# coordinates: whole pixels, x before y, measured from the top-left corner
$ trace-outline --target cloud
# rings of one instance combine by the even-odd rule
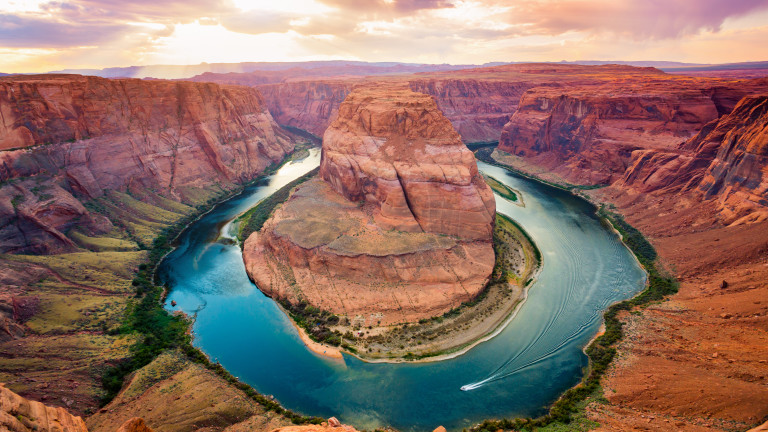
[[[716,39],[720,50],[726,45],[726,33],[735,40],[733,51],[746,56],[735,41],[746,36],[729,33],[739,20],[741,28],[762,27],[768,18],[768,0],[281,0],[277,2],[234,0],[53,0],[40,5],[39,9],[0,13],[0,49],[15,50],[26,66],[33,50],[57,51],[56,58],[49,56],[49,61],[74,66],[140,64],[145,60],[167,61],[169,47],[199,46],[200,26],[205,26],[206,41],[215,46],[235,40],[233,49],[241,51],[243,62],[268,58],[266,51],[242,49],[276,41],[287,58],[294,55],[299,59],[322,57],[437,62],[479,62],[499,60],[577,60],[573,56],[612,58],[654,55],[658,58],[685,57],[688,53],[679,49],[693,39],[703,40],[712,35],[723,36]],[[185,48],[183,60],[210,61],[202,52]],[[753,59],[768,57],[768,48],[753,43]],[[194,27],[197,35],[181,30]]]
[[[595,34],[609,33],[639,39],[657,39],[674,38],[706,31],[719,31],[727,18],[742,16],[761,9],[768,9],[768,2],[763,0],[602,0],[533,0],[524,2],[516,2],[510,9],[505,19],[512,27],[530,34],[560,35],[574,30]]]
[[[341,10],[361,12],[380,13],[384,12],[388,13],[405,14],[414,12],[419,10],[448,8],[453,7],[453,2],[448,0],[395,0],[391,1],[379,0],[319,0],[324,4]]]
[[[299,17],[295,15],[279,12],[252,10],[251,11],[229,14],[221,18],[220,23],[226,28],[231,31],[247,34],[259,34],[276,32],[281,33],[288,31],[291,27],[291,21]]]
[[[55,20],[44,16],[21,16],[6,14],[0,14],[0,46],[5,47],[28,48],[55,48],[92,45],[98,45],[134,30],[127,25],[96,22],[79,23]]]
[[[92,15],[106,18],[129,21],[140,22],[173,23],[189,23],[203,17],[210,17],[233,13],[238,11],[231,0],[105,0],[72,0],[64,2],[52,2],[76,7]]]

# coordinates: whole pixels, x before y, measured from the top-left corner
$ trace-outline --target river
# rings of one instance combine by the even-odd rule
[[[305,349],[288,317],[247,279],[239,246],[232,243],[231,220],[268,195],[319,164],[320,152],[314,148],[306,159],[286,164],[276,173],[218,206],[184,231],[178,240],[178,246],[161,264],[158,275],[170,288],[167,308],[194,315],[194,345],[263,394],[273,395],[287,408],[306,414],[326,417],[337,416],[342,422],[368,429],[388,425],[403,431],[430,431],[440,424],[451,430],[459,430],[489,418],[541,415],[562,392],[579,382],[588,359],[581,350],[600,328],[602,312],[612,303],[632,296],[644,287],[645,274],[617,236],[602,226],[591,204],[567,192],[511,174],[504,169],[478,162],[479,169],[523,194],[524,208],[496,196],[497,211],[513,218],[525,228],[542,252],[543,267],[517,317],[497,336],[454,359],[430,363],[407,364],[368,364],[346,354],[343,362],[318,356]]]

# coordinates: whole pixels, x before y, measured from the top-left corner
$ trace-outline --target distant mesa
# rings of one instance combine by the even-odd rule
[[[260,231],[250,236],[244,244],[244,258],[248,273],[262,291],[273,297],[294,303],[301,302],[344,316],[366,326],[416,321],[441,314],[476,296],[488,282],[494,263],[492,240],[496,204],[492,192],[479,174],[474,156],[462,143],[458,134],[430,96],[414,92],[407,88],[386,86],[356,88],[340,106],[338,117],[325,133],[319,177],[299,186]]]

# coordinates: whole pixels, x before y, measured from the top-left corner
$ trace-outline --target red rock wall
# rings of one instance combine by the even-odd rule
[[[695,134],[702,126],[718,116],[717,108],[709,96],[698,90],[682,90],[663,94],[625,93],[618,89],[607,94],[598,89],[582,89],[574,94],[565,90],[543,89],[537,88],[526,93],[521,101],[519,110],[512,116],[502,132],[499,149],[517,156],[532,159],[538,164],[554,170],[574,183],[589,184],[608,184],[618,179],[628,166],[633,151],[646,148],[669,149]]]
[[[305,81],[258,86],[259,91],[263,94],[270,112],[279,124],[303,129],[321,138],[325,130],[337,114],[339,105],[352,89],[353,83],[339,80],[337,81]]]
[[[470,79],[412,79],[407,82],[413,91],[432,95],[438,106],[459,133],[463,141],[468,143],[498,141],[502,129],[516,108],[521,95],[534,84],[519,81],[511,82]],[[279,124],[295,127],[306,130],[318,136],[322,136],[326,129],[335,118],[340,104],[356,85],[360,85],[360,81],[329,80],[293,82],[256,86],[264,95],[270,111]]]
[[[760,81],[749,82],[677,81],[671,77],[630,82],[619,80],[612,83],[576,85],[565,87],[536,87],[525,93],[517,110],[502,131],[499,149],[524,159],[529,163],[548,169],[572,183],[581,184],[610,184],[620,179],[633,160],[633,151],[646,150],[655,152],[672,150],[698,133],[708,123],[731,111],[739,99],[764,87]],[[652,157],[652,153],[646,153],[645,158]]]
[[[85,423],[81,417],[72,415],[65,408],[47,406],[39,402],[26,399],[6,388],[0,383],[0,430],[6,431],[23,432],[33,431],[44,432],[88,432]]]
[[[271,164],[279,161],[294,147],[291,139],[275,123],[258,92],[251,88],[201,83],[131,80],[111,80],[94,77],[41,75],[0,80],[0,147],[7,150],[0,153],[0,205],[0,251],[52,252],[64,250],[73,246],[63,234],[73,223],[108,226],[109,222],[89,214],[81,202],[101,196],[106,190],[149,189],[176,200],[189,202],[186,189],[221,184],[225,189],[252,178]],[[44,199],[32,192],[37,187],[45,187]]]
[[[453,126],[461,136],[462,140],[467,143],[498,141],[503,127],[508,122],[509,118],[517,109],[520,99],[524,92],[535,85],[531,82],[519,81],[496,81],[472,79],[411,79],[408,84],[413,91],[428,94],[434,97],[439,108],[451,122]]]
[[[639,151],[633,155],[633,163],[615,186],[646,193],[659,193],[669,191],[697,191],[705,199],[716,198],[726,222],[741,222],[761,220],[767,217],[768,205],[768,96],[749,96],[742,99],[731,113],[706,125],[697,135],[670,152]]]
[[[467,239],[491,240],[495,210],[495,202],[491,191],[478,172],[474,156],[464,145],[446,117],[441,114],[432,97],[405,89],[371,87],[357,90],[348,96],[339,109],[339,116],[324,134],[320,175],[338,192],[351,201],[364,201],[378,206],[377,222],[382,226],[405,231],[438,233],[458,236]]]

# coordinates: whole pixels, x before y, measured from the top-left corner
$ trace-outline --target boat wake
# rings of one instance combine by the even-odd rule
[[[472,391],[494,382],[504,379],[550,359],[574,341],[578,339],[602,317],[602,313],[611,303],[611,296],[595,295],[600,291],[606,289],[616,290],[622,279],[622,274],[626,269],[621,265],[605,270],[604,257],[598,256],[585,256],[583,248],[567,239],[564,233],[558,232],[562,247],[568,251],[561,256],[569,257],[568,267],[572,270],[567,277],[567,292],[557,303],[550,305],[554,311],[549,319],[533,338],[520,350],[505,361],[481,380],[461,386],[460,391]],[[577,326],[569,325],[575,321],[571,311],[583,309],[574,305],[581,304],[590,312]],[[597,263],[597,270],[586,278],[579,270],[587,259]],[[621,245],[614,245],[613,254],[618,254]],[[553,227],[553,231],[560,231],[557,227]],[[541,279],[539,283],[547,283]]]

